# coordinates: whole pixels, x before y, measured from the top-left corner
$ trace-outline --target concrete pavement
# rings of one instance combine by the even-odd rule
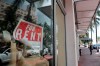
[[[93,50],[93,54],[91,55],[90,56],[90,52],[88,48],[84,47],[80,48],[82,49],[82,56],[80,56],[79,62],[79,66],[100,66],[100,52],[98,52],[95,50]]]

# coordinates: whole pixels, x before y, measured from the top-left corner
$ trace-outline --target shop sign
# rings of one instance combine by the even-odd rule
[[[25,44],[25,45],[29,46],[34,49],[42,49],[42,45],[43,33],[43,28],[40,26],[34,24],[26,21],[24,20],[20,20],[13,33],[13,35],[14,39],[15,39]]]

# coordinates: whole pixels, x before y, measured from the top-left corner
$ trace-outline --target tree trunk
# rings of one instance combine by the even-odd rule
[[[96,33],[96,44],[98,42],[97,39],[97,22],[96,18],[94,18],[94,22]]]
[[[97,37],[97,24],[95,24],[96,34],[96,44],[98,42]]]
[[[91,24],[91,44],[92,42],[92,22]]]

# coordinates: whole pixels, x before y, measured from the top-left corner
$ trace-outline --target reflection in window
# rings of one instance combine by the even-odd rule
[[[52,62],[54,61],[53,58],[54,54],[53,56],[53,43],[54,45],[53,40],[53,17],[52,15],[53,11],[51,7],[52,7],[52,3],[50,2],[53,0],[33,0],[35,1],[31,0],[4,0],[0,2],[7,4],[3,10],[4,12],[5,13],[3,19],[4,17],[4,20],[0,20],[0,29],[1,27],[0,31],[2,34],[2,31],[7,30],[13,37],[13,32],[18,23],[20,19],[22,19],[29,22],[39,26],[43,27],[43,39],[41,51],[39,47],[41,45],[33,43],[31,43],[36,45],[32,45],[33,47],[26,46],[25,44],[20,42],[21,41],[15,41],[18,48],[20,48],[22,52],[21,52],[25,59],[26,57],[28,58],[33,57],[31,58],[36,59],[42,56],[44,60],[45,58],[47,62],[47,63],[51,64],[48,66],[53,66],[54,63]],[[38,61],[33,61],[36,62]],[[1,5],[0,7],[1,9]],[[3,50],[2,48],[1,50]]]

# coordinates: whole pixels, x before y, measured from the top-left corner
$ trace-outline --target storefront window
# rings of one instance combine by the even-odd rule
[[[3,37],[4,38],[0,38],[0,50],[1,50],[5,51],[0,54],[5,53],[3,54],[8,55],[4,58],[6,59],[1,60],[3,58],[0,58],[1,62],[0,60],[0,63],[4,61],[12,62],[12,64],[14,63],[18,66],[24,66],[24,64],[28,66],[32,65],[37,66],[54,66],[54,44],[53,40],[54,36],[52,35],[54,35],[53,31],[54,27],[53,22],[54,22],[53,17],[53,3],[52,5],[53,0],[1,0],[0,3],[0,9],[3,9],[1,10],[0,11],[0,29],[1,37]],[[13,55],[14,51],[16,53],[14,57]],[[5,52],[9,49],[10,52]],[[16,62],[13,61],[16,57]],[[15,49],[13,46],[13,45],[17,47]],[[9,65],[11,64],[7,64],[5,65]],[[12,60],[10,61],[7,60]],[[8,56],[9,54],[9,58]],[[14,45],[15,44],[17,45]]]

